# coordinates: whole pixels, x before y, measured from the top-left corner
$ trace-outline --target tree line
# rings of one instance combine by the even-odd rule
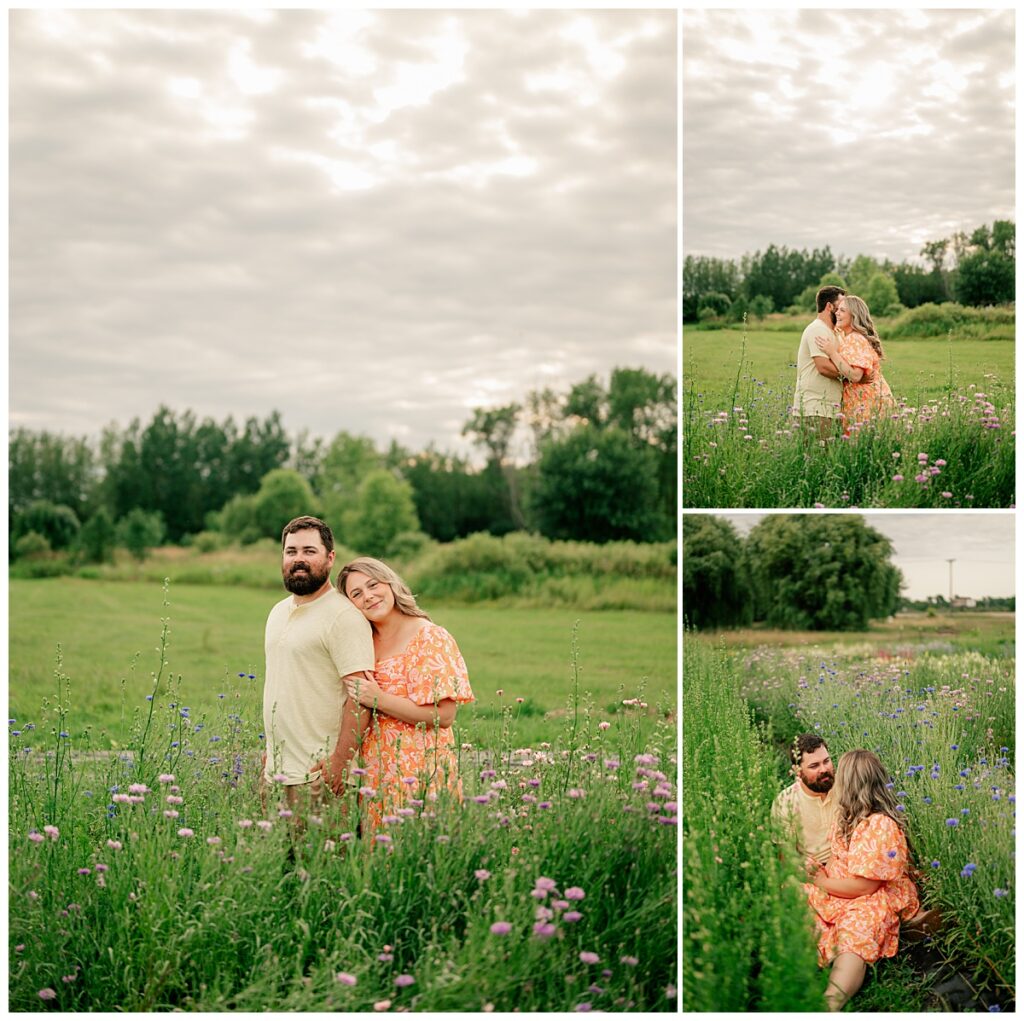
[[[891,562],[892,543],[857,515],[806,516],[781,514],[765,516],[744,539],[726,519],[700,513],[683,517],[683,614],[686,625],[697,629],[739,627],[759,621],[779,629],[853,631],[864,630],[872,619],[885,618],[899,610],[902,574]]]
[[[11,556],[35,556],[66,549],[87,562],[109,559],[114,542],[141,555],[158,543],[215,543],[218,537],[245,542],[279,537],[282,524],[302,512],[323,516],[345,546],[384,557],[412,550],[429,538],[445,542],[480,531],[496,535],[524,529],[553,539],[662,541],[675,535],[677,422],[675,378],[636,368],[615,368],[606,383],[593,375],[562,392],[550,388],[529,392],[524,402],[475,410],[462,431],[485,456],[483,468],[472,467],[468,459],[430,446],[415,452],[393,441],[382,451],[370,438],[342,431],[330,439],[309,435],[308,429],[289,437],[277,412],[239,424],[231,417],[221,422],[161,406],[146,425],[136,418],[125,428],[110,424],[97,440],[18,428],[9,433],[9,519]],[[529,458],[513,457],[513,439],[525,431],[529,437]]]
[[[683,269],[683,322],[722,320],[741,321],[745,316],[761,319],[774,311],[795,314],[813,312],[815,291],[826,284],[836,284],[864,298],[874,315],[894,316],[905,308],[956,301],[963,305],[979,307],[1013,302],[1015,293],[1015,223],[998,219],[991,227],[983,225],[968,233],[960,230],[949,237],[925,243],[920,252],[927,266],[857,255],[854,259],[833,255],[830,248],[797,251],[774,245],[736,260],[699,256],[686,256]]]

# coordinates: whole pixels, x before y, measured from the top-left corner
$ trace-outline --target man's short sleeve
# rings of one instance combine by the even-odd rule
[[[328,635],[328,650],[339,677],[364,671],[372,671],[375,663],[371,629],[369,624],[359,611],[352,607],[353,613],[345,611],[339,613],[335,619]]]

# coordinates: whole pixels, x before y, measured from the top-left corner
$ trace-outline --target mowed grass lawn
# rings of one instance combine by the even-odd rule
[[[684,328],[683,351],[683,391],[703,393],[707,410],[719,410],[713,399],[732,395],[742,354],[741,392],[749,390],[749,376],[763,382],[767,388],[791,402],[796,378],[796,358],[802,327],[795,323],[792,330],[747,330],[744,352],[742,329],[707,330]],[[954,385],[962,389],[973,384],[982,391],[995,380],[1012,389],[1014,378],[1014,339],[1010,338],[989,339],[927,338],[888,339],[880,327],[885,355],[882,371],[896,398],[915,404],[926,398],[934,398],[945,392],[949,383],[951,358]]]
[[[154,584],[73,579],[11,580],[9,588],[9,714],[23,723],[37,718],[42,699],[53,696],[57,646],[62,650],[63,672],[71,678],[74,729],[92,726],[94,747],[112,747],[121,733],[122,689],[127,722],[152,689],[152,673],[158,669],[161,619],[170,618],[169,674],[181,675],[180,694],[196,718],[218,706],[218,693],[241,691],[246,713],[257,710],[262,691],[264,624],[268,611],[285,593],[228,586],[171,586],[167,607],[162,586]],[[453,632],[466,660],[477,702],[459,712],[459,728],[479,742],[495,737],[502,704],[514,706],[519,714],[514,733],[521,744],[554,738],[562,728],[561,714],[572,691],[571,650],[573,625],[578,620],[580,691],[589,693],[599,714],[641,693],[651,710],[676,704],[677,630],[675,614],[632,611],[582,611],[570,609],[511,609],[483,606],[425,606],[433,619]],[[256,674],[255,680],[237,678],[239,673]]]
[[[783,647],[811,647],[824,649],[843,646],[860,646],[866,654],[897,655],[926,646],[937,652],[946,646],[955,651],[974,651],[989,656],[1013,656],[1015,644],[1015,614],[1011,612],[939,612],[932,616],[922,612],[900,613],[888,620],[873,623],[869,630],[861,632],[787,631],[759,626],[729,629],[717,632],[694,632],[694,636],[713,634],[716,645],[732,648]]]

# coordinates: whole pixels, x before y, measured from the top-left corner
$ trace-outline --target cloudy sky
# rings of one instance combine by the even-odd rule
[[[732,258],[776,244],[798,249],[830,246],[834,254],[916,259],[924,242],[1014,215],[1014,12],[1007,10],[803,10],[778,11],[703,10],[683,13],[683,246],[686,253]]]
[[[458,435],[474,408],[518,401],[532,388],[567,385],[622,364],[673,373],[676,365],[676,33],[674,12],[206,11],[14,11],[10,24],[10,415],[12,425],[94,436],[108,422],[148,421],[160,403],[218,420],[281,411],[287,431],[333,436],[340,428],[420,450],[432,439],[443,449],[468,449]]]
[[[861,515],[868,525],[889,538],[894,546],[893,562],[902,572],[907,584],[901,593],[914,600],[940,594],[949,598],[949,558],[954,559],[953,576],[955,595],[976,598],[1015,595],[1014,532],[1014,513],[964,513],[948,512],[876,513],[866,512]],[[766,515],[761,513],[725,513],[717,515],[730,521],[743,536]]]

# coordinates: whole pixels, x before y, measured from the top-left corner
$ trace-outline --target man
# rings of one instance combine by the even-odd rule
[[[817,316],[803,331],[797,354],[797,378],[793,409],[794,414],[799,417],[804,434],[811,439],[827,441],[833,436],[835,419],[842,406],[842,385],[837,367],[815,344],[816,337],[833,340],[836,320],[836,310],[839,300],[846,292],[838,286],[829,285],[819,289],[816,295]]]
[[[805,733],[797,735],[790,752],[796,782],[779,793],[772,806],[772,818],[783,826],[794,826],[797,850],[805,860],[812,859],[819,866],[827,863],[831,855],[829,832],[835,816],[835,802],[832,796],[835,770],[825,742],[818,734]]]
[[[346,703],[346,680],[362,679],[375,663],[370,625],[361,613],[329,583],[335,556],[332,530],[318,518],[302,516],[287,523],[282,534],[282,578],[290,595],[273,607],[267,619],[265,637],[266,664],[263,705],[266,754],[260,789],[265,811],[265,786],[272,781],[282,783],[287,807],[313,810],[320,806],[326,784],[337,793],[343,792],[346,772],[367,721],[368,711]]]

